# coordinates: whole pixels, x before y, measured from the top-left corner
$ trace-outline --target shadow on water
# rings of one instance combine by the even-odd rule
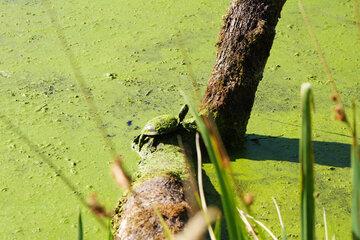
[[[239,158],[244,158],[252,160],[270,160],[281,161],[298,162],[299,154],[299,139],[288,138],[284,137],[277,137],[253,134],[249,134],[247,137],[243,147],[240,151],[231,153],[231,156],[236,159]],[[331,142],[313,141],[315,160],[316,164],[338,167],[350,167],[350,145],[336,142]]]

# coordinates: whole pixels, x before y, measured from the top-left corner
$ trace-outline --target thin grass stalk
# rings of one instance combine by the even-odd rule
[[[244,239],[244,232],[241,231],[240,223],[241,221],[240,217],[236,214],[234,214],[234,209],[236,212],[236,198],[235,189],[229,177],[229,172],[224,168],[219,149],[216,149],[217,147],[214,141],[210,135],[206,126],[204,125],[200,131],[204,140],[209,155],[211,160],[215,167],[217,175],[217,178],[220,184],[222,204],[227,226],[228,231],[229,235],[229,239]]]
[[[189,219],[184,228],[183,231],[175,235],[175,239],[178,240],[198,240],[203,239],[209,224],[210,222],[210,224],[214,222],[221,217],[221,213],[217,208],[211,207],[208,210],[207,214],[205,214],[203,210],[198,211],[194,216]]]
[[[287,238],[286,229],[282,218],[280,209],[274,197],[272,199],[276,209],[280,224],[281,228],[281,236],[283,240],[286,240]]]
[[[69,191],[69,192],[73,194],[75,198],[77,198],[82,205],[90,210],[91,210],[86,200],[84,195],[75,185],[63,172],[59,167],[57,167],[49,157],[37,147],[35,143],[31,141],[29,137],[25,133],[21,131],[19,127],[15,126],[10,119],[6,116],[0,113],[0,121],[6,126],[15,134],[19,137],[21,141],[27,145],[30,149],[32,151],[38,155],[43,161],[51,170],[52,172],[56,174]],[[103,219],[96,217],[98,216],[93,215],[98,223],[104,228],[106,228],[106,224],[101,220]]]
[[[222,219],[221,217],[217,219],[215,223],[214,234],[215,234],[215,238],[219,240],[223,238],[221,238],[222,234]]]
[[[323,209],[323,213],[324,229],[324,239],[327,240],[328,240],[328,229],[327,224],[326,211],[324,207]]]
[[[245,214],[242,210],[238,209],[238,211],[240,215],[241,219],[244,223],[246,227],[248,234],[255,240],[259,240],[259,239],[255,231],[250,223],[247,218]]]
[[[83,224],[81,211],[79,211],[78,222],[78,240],[83,240],[84,235],[83,228]]]
[[[353,103],[353,140],[351,152],[352,170],[352,175],[353,173],[352,179],[353,183],[352,196],[352,209],[351,213],[352,219],[352,235],[354,240],[360,240],[360,154],[357,135],[356,120],[356,110],[355,103]]]
[[[88,108],[89,113],[93,119],[100,134],[104,141],[105,146],[107,147],[111,155],[112,159],[117,159],[119,156],[117,152],[116,147],[114,143],[108,136],[109,135],[107,131],[104,127],[104,122],[100,116],[99,112],[92,95],[87,89],[85,78],[78,63],[74,52],[71,48],[69,43],[65,36],[63,29],[60,24],[57,12],[51,7],[51,0],[41,0],[41,2],[44,7],[54,29],[65,54],[68,60],[74,77],[84,98]]]
[[[315,232],[314,228],[315,220],[314,195],[313,197],[314,189],[314,178],[313,167],[314,161],[312,141],[311,116],[313,101],[311,86],[309,83],[305,83],[301,86],[302,106],[302,136],[300,141],[299,158],[301,166],[301,239],[306,240],[311,240],[315,239]]]
[[[166,240],[174,240],[174,237],[169,227],[163,218],[161,214],[157,208],[154,208],[154,211],[159,220],[160,224],[163,229],[164,236]]]
[[[278,240],[278,239],[275,235],[265,224],[260,221],[255,219],[255,218],[250,215],[246,213],[244,213],[246,217],[252,220],[253,221],[266,232],[268,233],[272,240]],[[263,237],[262,239],[268,239],[264,237]]]
[[[57,12],[51,7],[50,2],[52,1],[45,0],[41,0],[42,3],[56,32],[58,38],[68,59],[75,78],[78,84],[86,102],[88,106],[89,112],[92,116],[100,133],[104,140],[106,146],[109,150],[111,154],[114,159],[120,157],[117,153],[115,148],[115,144],[108,138],[108,134],[106,129],[102,127],[104,125],[102,120],[99,116],[97,108],[95,104],[92,96],[87,89],[83,75],[77,62],[75,59],[75,55],[69,46],[58,20]],[[33,151],[39,155],[62,181],[74,194],[78,199],[85,207],[90,208],[86,202],[84,197],[82,193],[76,189],[74,184],[61,172],[60,168],[58,168],[53,164],[51,160],[46,157],[41,151],[37,149],[30,139],[11,123],[8,118],[0,113],[0,121],[1,121],[11,128],[11,130],[17,134],[23,142],[25,142],[30,148]],[[106,228],[105,224],[99,217],[94,218],[99,222],[102,227]]]
[[[191,207],[188,212],[190,217],[194,216],[201,207],[201,202],[199,194],[198,185],[196,177],[195,168],[193,161],[189,159],[192,159],[191,153],[183,143],[181,135],[177,135],[177,138],[179,146],[182,150],[184,161],[185,166],[184,167],[185,171],[188,175],[187,180],[183,181],[183,184],[189,186],[184,189],[185,201],[188,202]]]
[[[337,89],[336,84],[325,58],[310,22],[309,18],[308,18],[303,5],[302,0],[298,0],[299,8],[304,20],[305,25],[307,26],[310,38],[312,39],[314,43],[321,63],[330,83],[332,83],[334,93],[332,97],[334,101],[337,105],[335,109],[336,115],[336,119],[342,121],[347,126],[353,137],[353,141],[351,153],[352,168],[353,174],[353,181],[352,214],[352,231],[353,239],[360,240],[360,212],[359,208],[360,194],[360,176],[359,149],[357,141],[356,125],[355,112],[355,106],[353,106],[354,110],[354,122],[352,127],[346,115],[344,106],[342,102],[341,97]],[[355,22],[357,26],[359,39],[360,41],[360,19],[359,0],[354,0],[354,14]]]
[[[357,27],[358,33],[358,39],[360,43],[360,1],[358,0],[353,0],[354,4],[354,19]]]
[[[201,99],[200,88],[195,76],[190,59],[187,53],[186,49],[182,40],[181,40],[177,43],[179,44],[179,48],[181,52],[183,58],[183,62],[185,65],[187,72],[188,79],[190,80],[194,91],[193,93],[194,97],[194,102],[195,100],[196,105],[198,105],[201,103]]]
[[[331,71],[328,63],[322,50],[320,43],[317,38],[314,30],[311,24],[310,19],[307,15],[305,10],[304,5],[302,0],[298,0],[298,5],[304,21],[304,23],[307,27],[309,36],[313,43],[318,56],[319,60],[328,79],[327,83],[331,84],[333,92],[331,98],[336,103],[335,110],[335,114],[336,112],[335,118],[340,121],[346,124],[347,128],[352,132],[351,126],[347,118],[343,102],[340,94],[337,88],[335,79]]]
[[[338,91],[337,89],[335,80],[332,74],[329,66],[327,62],[323,51],[322,50],[321,46],[317,38],[314,30],[306,13],[303,2],[302,0],[298,0],[298,4],[300,12],[301,13],[305,24],[308,30],[308,33],[311,40],[312,40],[319,58],[320,62],[327,77],[329,82],[330,82],[334,91],[339,96]]]
[[[196,146],[198,165],[198,183],[199,193],[201,204],[203,210],[205,215],[207,215],[207,205],[204,191],[203,187],[202,174],[202,158],[199,140],[199,135],[200,134],[196,133]],[[216,240],[216,239],[213,228],[212,227],[209,221],[207,221],[208,226],[208,230],[209,236],[211,240]],[[208,216],[206,216],[206,219],[208,219]]]
[[[204,119],[210,121],[203,116],[203,120],[196,111],[194,106],[192,104],[188,99],[186,95],[183,94],[186,101],[189,105],[198,127],[199,132],[200,132],[208,153],[209,157],[215,168],[215,170],[220,187],[223,210],[227,226],[228,235],[230,240],[241,240],[245,239],[244,235],[247,232],[242,228],[244,228],[239,215],[233,213],[237,211],[236,200],[236,193],[234,185],[229,175],[230,169],[230,165],[227,159],[222,158],[225,149],[220,149],[219,140],[214,132],[216,128],[210,124],[212,129],[205,125]]]
[[[108,240],[113,240],[112,225],[111,221],[109,221],[108,226]]]

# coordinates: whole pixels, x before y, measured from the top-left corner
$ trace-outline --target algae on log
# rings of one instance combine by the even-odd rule
[[[219,130],[221,136],[226,146],[236,149],[243,140],[253,105],[257,88],[259,83],[262,78],[265,65],[270,54],[270,50],[275,36],[275,29],[283,6],[286,0],[234,0],[231,4],[229,11],[224,19],[224,23],[220,33],[217,45],[217,59],[213,69],[201,107],[203,113],[212,115]]]
[[[194,133],[188,131],[183,128],[179,128],[174,134],[168,134],[156,136],[156,142],[154,146],[152,140],[144,144],[139,153],[141,160],[138,166],[137,178],[133,185],[133,190],[121,199],[115,212],[112,223],[115,230],[114,235],[115,239],[119,240],[158,239],[165,239],[164,230],[157,214],[160,214],[173,233],[176,233],[182,230],[193,211],[196,211],[196,206],[191,199],[194,190],[191,187],[186,157],[179,143],[177,136],[180,136],[184,140],[183,144],[187,150],[193,145]]]
[[[221,31],[218,46],[217,60],[212,73],[202,104],[202,113],[208,113],[213,115],[225,145],[230,146],[235,146],[242,141],[253,104],[256,90],[262,76],[275,34],[275,28],[285,0],[233,0]],[[184,154],[178,143],[177,135],[181,135],[183,140],[194,139],[194,134],[181,130],[156,137],[157,146],[155,148],[146,143],[139,153],[141,157],[137,179],[134,184],[133,190],[126,195],[120,202],[114,216],[113,221],[115,239],[123,240],[152,239],[165,239],[163,229],[156,213],[161,215],[173,233],[181,231],[189,218],[192,211],[196,211],[196,207],[186,195],[190,190],[190,179]],[[194,142],[189,140],[187,149],[194,149]]]

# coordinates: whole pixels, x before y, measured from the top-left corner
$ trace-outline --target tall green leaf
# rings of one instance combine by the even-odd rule
[[[215,126],[210,119],[199,115],[195,108],[185,95],[183,94],[186,101],[189,105],[192,113],[195,118],[198,129],[202,137],[210,159],[214,167],[220,187],[222,204],[224,215],[226,222],[226,226],[230,240],[241,240],[245,239],[246,230],[245,230],[239,215],[237,214],[237,206],[236,202],[237,196],[234,182],[231,176],[230,162],[218,134]]]
[[[353,239],[358,240],[360,240],[360,154],[357,135],[356,122],[356,117],[355,104],[353,104],[353,142],[351,151],[351,155],[352,167],[353,177],[352,182],[353,180],[352,199],[352,231]]]
[[[315,217],[314,198],[313,194],[314,190],[314,175],[313,171],[314,159],[312,141],[311,112],[313,105],[313,97],[310,83],[305,83],[301,86],[302,108],[302,135],[300,140],[299,159],[301,166],[301,239],[306,240],[310,240],[315,239],[315,233],[314,229]]]
[[[83,236],[84,236],[83,227],[82,216],[81,211],[79,211],[78,222],[78,240],[82,240],[84,239]]]
[[[111,221],[109,221],[108,226],[108,240],[113,240],[112,226]]]
[[[222,225],[221,227],[222,222],[222,218],[219,218],[216,220],[214,232],[215,235],[215,239],[219,239],[217,240],[221,239],[221,233]]]

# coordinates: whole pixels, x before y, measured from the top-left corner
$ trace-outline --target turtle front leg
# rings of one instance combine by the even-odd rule
[[[149,140],[149,144],[147,144],[151,147],[154,147],[155,143],[155,138],[154,137]]]
[[[143,134],[141,134],[138,141],[138,150],[140,153],[142,146],[147,142],[145,141],[147,136]]]
[[[139,148],[140,140],[142,135],[140,135],[142,134],[138,135],[133,139],[131,147],[136,151],[140,151],[138,150]]]
[[[157,143],[154,137],[150,137],[146,135],[142,135],[139,140],[138,148],[139,146],[138,151],[140,152],[142,148],[145,144],[146,143],[147,143],[147,147],[151,148],[155,147],[155,143],[156,145]]]
[[[139,140],[141,135],[136,135],[138,136],[134,137],[133,142],[133,144],[139,144]]]

